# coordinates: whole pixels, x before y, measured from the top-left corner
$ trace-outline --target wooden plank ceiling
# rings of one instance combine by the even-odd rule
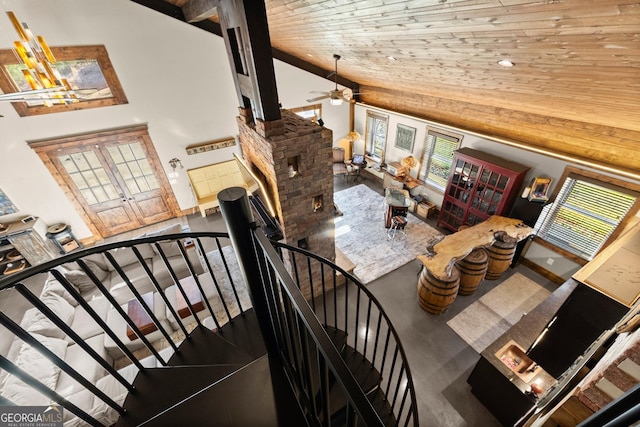
[[[640,167],[640,3],[636,0],[407,0],[265,0],[272,47],[327,72],[333,69],[333,54],[341,55],[338,74],[360,85],[359,101],[504,139],[516,141],[536,149],[551,150],[579,159],[593,160],[605,167],[621,169],[638,179]],[[214,0],[166,0],[184,11],[207,10],[202,5]],[[507,58],[516,64],[511,68],[500,67],[496,62]],[[211,12],[202,17],[217,20]]]

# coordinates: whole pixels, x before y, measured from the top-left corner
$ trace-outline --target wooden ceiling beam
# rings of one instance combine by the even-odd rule
[[[213,0],[188,0],[182,7],[182,11],[185,17],[185,21],[189,23],[198,22],[217,16],[217,1]]]
[[[184,22],[216,35],[222,37],[222,31],[219,23],[215,22],[210,19],[206,19],[201,21],[188,22],[181,7],[165,1],[153,0],[130,0],[136,3]],[[333,62],[331,62],[330,67],[325,68],[304,60],[299,57],[272,46],[271,50],[273,58],[320,77],[325,78],[333,82],[335,81],[333,76],[330,76],[333,70]],[[360,85],[356,82],[339,75],[337,80],[338,84],[351,89],[356,93]],[[327,61],[333,61],[332,55],[327,55]],[[219,3],[215,0],[202,0],[205,1],[210,1],[214,3]]]

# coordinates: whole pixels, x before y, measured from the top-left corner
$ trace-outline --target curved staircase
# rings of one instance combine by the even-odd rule
[[[120,417],[115,426],[159,425],[205,425],[228,426],[281,425],[306,425],[307,421],[288,383],[281,365],[278,361],[268,357],[257,323],[255,312],[251,309],[215,331],[203,326],[196,327],[187,339],[178,346],[179,351],[173,354],[165,367],[148,368],[138,374],[133,384],[137,390],[128,396],[124,404],[126,415]],[[329,327],[329,335],[346,362],[358,383],[369,398],[386,427],[396,425],[395,419],[380,387],[382,376],[363,356],[346,344],[347,333]],[[346,410],[347,402],[341,394],[330,390],[332,414],[331,419],[334,426],[346,425]]]
[[[138,245],[154,244],[165,259],[162,247],[176,244],[200,289],[200,296],[213,302],[211,292],[202,289],[207,276],[218,308],[196,309],[187,297],[189,320],[179,320],[183,334],[166,332],[160,322],[155,323],[168,340],[162,345],[157,341],[138,352],[123,352],[131,366],[115,366],[115,361],[91,356],[105,368],[109,387],[103,390],[89,384],[87,389],[106,411],[119,413],[115,426],[160,425],[270,426],[274,425],[343,426],[359,425],[380,426],[418,426],[416,399],[407,359],[397,334],[380,304],[371,293],[348,272],[325,259],[306,251],[269,240],[260,230],[245,223],[247,235],[240,239],[229,223],[230,236],[224,233],[188,233],[149,237],[81,250],[0,280],[0,291],[18,291],[67,335],[73,337],[69,327],[30,292],[26,283],[32,276],[53,274],[78,302],[82,297],[56,269],[62,264],[77,263],[107,299],[109,291],[89,269],[84,259],[103,252],[120,272],[119,265],[110,252],[120,247],[130,248],[139,256]],[[102,413],[91,412],[92,408],[80,408],[43,384],[28,378],[28,374],[10,360],[0,357],[0,368],[23,380],[78,417],[64,425],[108,425]],[[184,250],[185,242],[198,249],[205,273],[197,278]],[[33,339],[25,329],[0,315],[0,323],[22,339]],[[79,368],[62,362],[58,367],[78,381]],[[232,244],[234,256],[226,256],[219,239],[229,239]],[[181,282],[167,263],[174,284],[183,293]],[[251,297],[251,309],[241,299],[247,288]],[[103,333],[117,337],[107,323],[102,323]],[[133,289],[139,303],[148,310],[139,293]],[[165,290],[149,275],[159,293]],[[50,357],[46,348],[38,348],[44,357]],[[303,298],[303,287],[314,297]],[[84,345],[74,338],[72,344]],[[12,404],[5,398],[0,404]],[[241,273],[233,264],[241,265]]]

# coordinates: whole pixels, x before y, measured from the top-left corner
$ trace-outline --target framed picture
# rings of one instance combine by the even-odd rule
[[[411,152],[413,151],[413,147],[415,136],[416,128],[400,124],[398,124],[395,143],[395,147],[399,148],[406,151]]]
[[[547,194],[549,190],[552,180],[552,178],[546,178],[536,177],[532,179],[528,199],[531,201],[535,201],[546,202],[548,199]]]

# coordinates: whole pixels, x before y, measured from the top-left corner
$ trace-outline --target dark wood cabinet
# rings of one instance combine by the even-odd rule
[[[455,232],[462,224],[471,226],[481,222],[493,215],[508,216],[512,205],[519,191],[529,167],[477,150],[469,148],[461,148],[455,152],[453,164],[443,201],[438,221],[438,225]]]

